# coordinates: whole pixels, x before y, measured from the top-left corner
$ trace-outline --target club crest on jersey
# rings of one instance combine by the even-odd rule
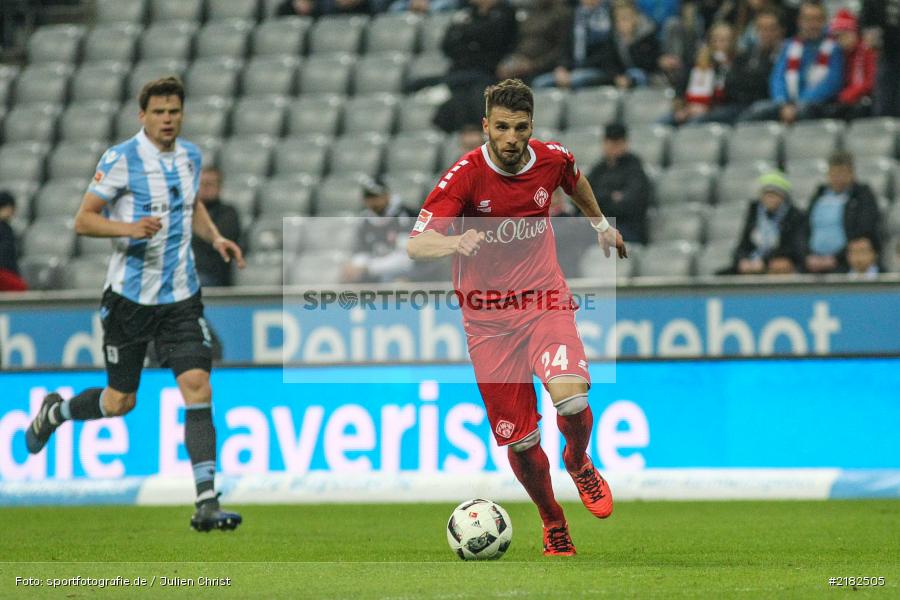
[[[491,206],[491,202],[490,198],[485,200],[481,200],[476,208],[477,212],[487,213],[491,213],[492,209]]]
[[[104,173],[101,171],[97,171],[94,176],[93,178],[95,183],[100,183],[104,177]]]
[[[433,213],[425,209],[421,209],[419,215],[415,224],[412,230],[420,233],[424,232],[426,227],[430,221],[433,215]]]
[[[546,189],[541,186],[537,191],[534,196],[534,200],[538,207],[543,208],[547,202],[550,196]]]
[[[496,433],[501,437],[508,439],[512,437],[515,428],[514,424],[508,421],[504,420],[500,420],[497,424],[496,429]]]

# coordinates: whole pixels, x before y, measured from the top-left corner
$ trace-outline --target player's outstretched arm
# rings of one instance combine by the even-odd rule
[[[77,234],[92,237],[130,237],[136,239],[144,239],[152,237],[161,227],[161,220],[157,217],[144,217],[136,222],[128,222],[114,221],[104,217],[102,213],[106,203],[103,199],[88,191],[84,196],[81,206],[76,214],[74,227]]]
[[[192,227],[193,233],[205,241],[211,244],[216,251],[220,254],[224,262],[229,263],[233,256],[239,268],[244,268],[246,264],[244,260],[241,248],[234,242],[224,237],[219,231],[209,214],[205,206],[202,202],[195,202],[194,211],[192,222]]]
[[[458,253],[464,256],[472,256],[476,254],[481,243],[485,237],[484,233],[471,229],[458,236],[446,236],[433,230],[429,230],[409,239],[407,245],[407,251],[410,258],[414,260],[434,260]]]
[[[573,201],[583,214],[589,218],[592,226],[598,232],[598,241],[606,256],[609,257],[611,248],[615,247],[619,258],[627,258],[627,250],[623,238],[616,228],[609,224],[599,207],[592,189],[586,177],[580,176],[577,182],[572,197]]]

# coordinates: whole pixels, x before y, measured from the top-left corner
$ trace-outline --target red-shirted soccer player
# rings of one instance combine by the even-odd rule
[[[454,255],[454,284],[461,302],[469,352],[496,443],[508,447],[509,462],[516,476],[536,504],[544,525],[544,555],[573,555],[575,550],[562,509],[553,495],[548,458],[540,446],[536,393],[531,382],[534,373],[541,379],[556,406],[558,427],[567,441],[562,458],[588,511],[601,519],[610,516],[614,507],[609,487],[586,453],[594,420],[586,397],[590,382],[583,345],[576,329],[572,299],[556,257],[555,242],[549,219],[550,195],[560,186],[590,220],[607,257],[614,246],[620,258],[627,257],[623,238],[603,217],[590,186],[578,170],[573,156],[561,145],[532,140],[533,98],[530,88],[518,80],[506,80],[485,90],[486,114],[482,124],[489,143],[463,156],[441,179],[426,200],[410,236],[408,251],[413,259],[434,259]]]

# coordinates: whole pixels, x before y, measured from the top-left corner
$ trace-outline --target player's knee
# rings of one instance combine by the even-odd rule
[[[577,414],[588,408],[588,398],[586,390],[584,393],[580,393],[564,398],[558,402],[555,402],[554,404],[558,413],[563,416],[567,416]]]
[[[136,404],[136,393],[133,392],[129,393],[119,392],[108,388],[103,392],[102,401],[103,412],[105,416],[110,417],[123,416],[132,410]]]
[[[212,392],[208,373],[201,371],[195,371],[182,374],[178,379],[179,384],[186,404],[191,404],[210,403]]]
[[[509,448],[514,452],[522,452],[536,445],[540,442],[540,433],[538,429],[518,441],[509,445]]]
[[[586,395],[588,391],[588,387],[587,383],[579,378],[572,378],[567,381],[559,378],[552,381],[548,384],[548,391],[554,404],[556,406],[572,397],[580,395]]]

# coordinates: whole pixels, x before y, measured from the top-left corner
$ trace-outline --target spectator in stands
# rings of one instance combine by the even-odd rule
[[[605,85],[612,84],[621,89],[647,85],[650,76],[657,68],[660,52],[658,40],[652,25],[647,18],[640,14],[634,6],[628,3],[616,4],[614,15],[614,29],[612,34],[601,47],[599,58],[602,76],[598,83]]]
[[[580,262],[587,248],[596,243],[596,233],[592,230],[588,221],[576,208],[569,198],[561,188],[557,188],[551,196],[550,217],[555,236],[558,261],[566,278],[580,277]]]
[[[627,127],[618,123],[611,123],[606,126],[604,133],[602,159],[589,173],[588,178],[603,214],[616,219],[615,226],[627,242],[647,243],[647,212],[652,196],[652,187],[642,165],[641,159],[629,151]]]
[[[776,10],[777,0],[725,0],[714,17],[715,21],[726,21],[733,25],[737,42],[738,50],[742,52],[751,49],[757,42],[757,18],[764,11]]]
[[[825,8],[816,0],[804,0],[801,5],[798,21],[798,35],[786,43],[772,72],[770,79],[770,99],[755,103],[740,116],[740,120],[765,120],[778,119],[787,124],[803,119],[819,117],[825,106],[836,98],[843,82],[844,57],[840,46],[825,34],[826,15]]]
[[[676,98],[673,103],[674,108],[671,120],[676,125],[703,120],[709,117],[710,112],[726,105],[727,98],[725,85],[728,74],[732,68],[735,56],[734,32],[732,26],[724,22],[719,22],[709,29],[708,43],[700,48],[694,65],[688,78],[686,88]]]
[[[197,199],[204,204],[212,220],[222,235],[240,245],[241,223],[236,209],[220,200],[221,174],[217,168],[209,166],[202,169]],[[232,275],[231,264],[223,261],[219,253],[207,242],[195,237],[192,242],[196,268],[202,287],[232,286]]]
[[[695,2],[684,2],[681,7],[680,18],[672,19],[666,24],[662,33],[662,53],[658,62],[659,69],[666,77],[670,85],[678,89],[685,85],[688,67],[692,65],[698,50],[703,41],[705,27]]]
[[[278,7],[276,14],[280,16],[301,16],[315,18],[326,15],[349,14],[368,14],[372,11],[368,0],[284,0]]]
[[[750,202],[739,242],[734,252],[733,272],[737,274],[784,274],[796,272],[802,267],[805,254],[805,218],[802,212],[793,205],[791,198],[791,184],[780,171],[771,171],[759,177],[759,198]]]
[[[532,83],[532,88],[546,88],[553,87],[577,89],[588,86],[597,85],[604,75],[599,63],[604,46],[611,35],[613,26],[611,0],[579,0],[567,30],[566,50],[561,60],[552,71],[535,77]]]
[[[416,214],[403,205],[398,195],[392,193],[384,182],[379,179],[368,179],[363,186],[363,199],[366,206],[357,233],[352,257],[344,267],[342,273],[342,281],[348,283],[371,282],[387,282],[409,279],[415,265],[407,255],[405,242],[408,233],[416,219]]]
[[[876,79],[878,57],[877,52],[864,41],[860,39],[857,19],[849,10],[841,9],[835,15],[830,26],[830,32],[836,39],[845,54],[845,63],[843,87],[838,96],[837,102],[828,108],[824,116],[850,119],[871,115],[872,100]]]
[[[662,31],[669,21],[678,17],[680,12],[681,0],[636,0],[636,6],[653,24],[655,30]]]
[[[879,250],[879,211],[875,197],[869,186],[855,180],[853,157],[848,152],[838,151],[829,158],[827,184],[820,186],[814,194],[809,208],[806,234],[809,251],[805,261],[807,271],[814,273],[826,273],[847,270],[846,249],[848,241],[861,237],[867,237],[873,242],[875,250]]]
[[[900,116],[900,0],[862,0],[861,22],[868,45],[880,49],[880,60],[878,68],[875,101],[875,114],[879,116]]]
[[[851,279],[858,280],[869,280],[876,279],[880,271],[878,263],[878,255],[873,240],[867,236],[863,236],[849,241],[847,245],[846,259],[848,264],[848,274]]]
[[[0,292],[19,291],[24,291],[28,289],[26,282],[22,278],[18,268],[16,238],[10,222],[15,213],[16,207],[15,198],[8,192],[0,190]]]
[[[562,0],[536,0],[534,6],[525,13],[525,17],[519,22],[519,38],[515,50],[501,61],[497,71],[497,78],[501,80],[509,78],[519,78],[528,82],[536,75],[548,71],[562,61],[566,47],[566,30],[571,21],[572,9]]]
[[[459,9],[459,2],[456,0],[396,0],[390,4],[388,11],[393,12],[408,12],[421,15],[453,11]]]

